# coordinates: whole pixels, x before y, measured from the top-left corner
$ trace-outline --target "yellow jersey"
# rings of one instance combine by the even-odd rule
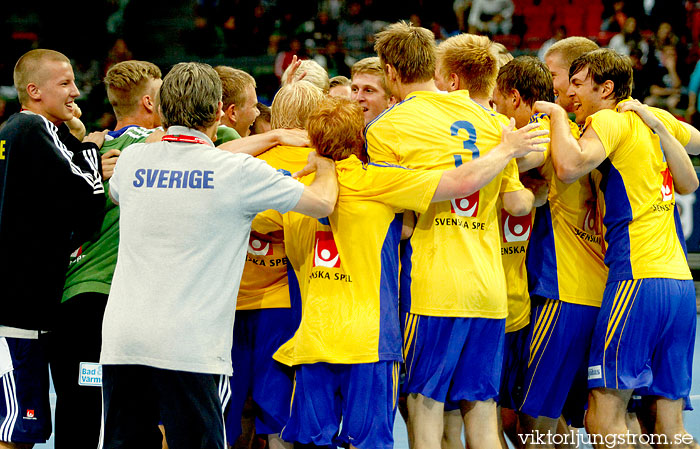
[[[600,307],[607,276],[602,244],[604,235],[600,223],[597,205],[597,194],[591,178],[598,175],[584,176],[572,184],[563,183],[556,175],[548,145],[545,155],[545,161],[539,168],[539,172],[549,185],[548,203],[537,209],[531,246],[532,250],[528,256],[527,265],[530,288],[530,294],[581,305]],[[543,114],[534,114],[531,119],[531,123],[538,122],[542,129],[550,130],[550,118]],[[569,122],[573,136],[579,138],[579,127],[573,122]]]
[[[423,213],[418,214],[413,235],[405,246],[401,261],[401,309],[415,314],[454,317],[477,317],[503,319],[507,314],[507,297],[504,271],[500,253],[499,227],[496,204],[501,193],[521,189],[516,162],[512,160],[503,172],[480,190],[467,197],[433,204]],[[397,164],[415,169],[450,169],[485,154],[502,141],[502,119],[493,111],[483,107],[470,99],[466,90],[448,93],[436,92],[413,92],[405,100],[386,111],[365,129],[367,152],[371,161]],[[505,173],[510,182],[501,184]]]
[[[398,304],[398,280],[399,244],[403,219],[400,212],[407,209],[426,212],[442,175],[442,171],[422,171],[363,163],[354,156],[336,163],[339,187],[338,203],[333,213],[327,218],[318,220],[293,212],[283,215],[285,239],[288,255],[300,280],[302,295],[302,317],[300,326],[292,339],[281,347],[273,357],[287,366],[320,362],[347,364],[402,360]],[[267,230],[275,228],[274,218]]]
[[[657,135],[633,112],[620,113],[611,109],[604,109],[590,116],[586,122],[597,134],[605,150],[607,157],[597,169],[602,175],[600,189],[605,205],[604,223],[606,230],[605,238],[607,242],[605,261],[609,268],[608,282],[647,278],[667,278],[683,280],[692,279],[685,254],[679,216],[675,206],[675,195],[672,176]],[[690,132],[668,112],[653,108],[651,109],[683,146],[687,145],[690,139]]]
[[[283,241],[283,234],[276,235],[266,235],[253,232],[250,236],[246,260],[239,290],[236,310],[253,310],[269,308],[290,308],[292,301],[298,302],[298,292],[293,291],[294,298],[290,299],[290,290],[289,277],[294,275],[289,266]],[[300,170],[306,165],[309,152],[314,149],[303,147],[276,146],[256,157],[265,161],[274,168],[281,170],[290,175]],[[293,290],[296,290],[295,280],[292,279]]]

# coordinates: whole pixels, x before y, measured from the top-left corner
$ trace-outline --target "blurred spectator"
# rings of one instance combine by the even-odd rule
[[[456,19],[459,32],[466,32],[468,28],[467,27],[467,19],[471,10],[472,2],[471,0],[454,0],[453,9]]]
[[[677,107],[681,99],[681,86],[682,84],[677,72],[677,51],[675,46],[671,45],[662,46],[660,64],[654,68],[652,64],[647,64],[644,70],[648,70],[652,81],[650,89],[650,95],[643,101],[648,105],[671,110]]]
[[[565,25],[561,25],[557,27],[552,37],[543,43],[539,50],[537,55],[540,60],[544,62],[544,57],[547,51],[554,43],[567,37],[567,31]]]
[[[688,106],[685,114],[685,118],[696,127],[700,124],[700,116],[697,111],[697,105],[698,95],[700,91],[700,61],[695,66],[695,68],[690,77],[690,80],[688,88]]]
[[[338,27],[338,22],[332,19],[327,11],[322,10],[318,14],[315,19],[304,22],[297,31],[297,34],[301,35],[307,47],[313,49],[321,49],[326,47],[330,41],[337,39]]]
[[[429,28],[433,33],[435,37],[436,43],[437,45],[451,36],[443,26],[438,22],[438,21],[434,20],[430,22],[430,26]]]
[[[330,87],[328,95],[331,97],[340,97],[348,99],[351,99],[351,80],[344,76],[333,76],[329,81]]]
[[[108,52],[107,57],[104,64],[102,76],[103,78],[106,73],[114,64],[128,60],[133,59],[133,55],[127,46],[125,40],[121,38],[117,38],[112,46]]]
[[[641,61],[643,65],[647,63],[649,51],[649,46],[642,36],[637,28],[637,20],[633,17],[628,17],[625,22],[622,31],[611,38],[608,47],[623,55],[629,56],[634,49],[641,50]]]
[[[348,57],[343,48],[335,40],[328,42],[327,46],[318,54],[314,58],[314,60],[327,70],[329,77],[342,76],[350,76],[350,68],[347,61]]]
[[[362,14],[362,6],[360,2],[356,1],[352,1],[348,6],[346,17],[340,22],[338,30],[338,38],[351,56],[358,58],[363,54],[371,51],[371,43],[375,31],[372,22],[366,19]]]
[[[479,33],[484,33],[492,36],[498,34],[509,34],[512,27],[512,18],[514,7],[512,0],[474,0],[470,12],[468,21],[469,27],[469,32],[474,34]]]
[[[185,48],[188,54],[207,58],[222,55],[225,45],[223,31],[208,18],[203,10],[196,8],[193,20],[194,24],[194,29],[188,30],[184,33],[184,40]]]
[[[613,2],[613,9],[610,15],[603,18],[603,21],[601,25],[601,30],[609,32],[621,32],[628,17],[625,11],[625,2],[620,0]]]
[[[641,101],[648,97],[650,94],[650,88],[653,81],[650,71],[646,69],[641,60],[643,55],[641,50],[637,49],[632,49],[629,56],[633,67],[633,82],[632,97]]]
[[[288,42],[288,46],[285,44],[286,49],[278,53],[275,60],[274,72],[278,79],[281,79],[282,75],[292,61],[292,57],[296,56],[300,59],[308,58],[308,54],[299,38],[293,38],[290,40],[284,42]]]
[[[673,32],[673,28],[669,22],[661,22],[658,27],[652,41],[654,56],[657,61],[660,61],[663,47],[668,46],[677,46],[679,42],[678,36]]]

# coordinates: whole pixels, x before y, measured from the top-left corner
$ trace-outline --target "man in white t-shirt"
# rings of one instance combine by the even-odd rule
[[[263,161],[248,156],[217,150],[212,144],[222,112],[221,83],[216,72],[206,64],[180,63],[164,78],[160,93],[162,123],[168,132],[161,142],[132,145],[121,154],[110,182],[110,196],[120,204],[120,244],[117,265],[104,318],[102,351],[104,411],[103,448],[159,446],[161,437],[155,424],[163,422],[170,449],[225,448],[222,413],[227,383],[223,377],[231,374],[231,344],[236,299],[253,217],[262,210],[295,211],[320,218],[332,213],[337,195],[334,163],[313,153],[308,160],[318,169],[314,183],[307,187],[277,172]]]

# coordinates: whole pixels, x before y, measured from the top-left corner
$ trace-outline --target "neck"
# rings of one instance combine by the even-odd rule
[[[488,97],[476,96],[471,96],[470,94],[470,97],[473,101],[482,106],[490,110],[491,106],[491,105]]]
[[[22,110],[26,110],[36,114],[42,116],[51,122],[58,127],[66,121],[58,119],[53,118],[48,115],[36,104],[33,103],[28,105],[22,105]]]
[[[412,93],[418,91],[423,91],[438,92],[438,90],[433,79],[424,82],[406,83],[398,82],[396,88],[397,92],[392,92],[398,96],[400,101],[402,101]]]
[[[156,127],[156,121],[153,115],[145,113],[139,113],[135,114],[122,117],[119,117],[115,126],[115,130],[118,130],[124,127],[133,125],[142,127],[147,129],[151,129]]]

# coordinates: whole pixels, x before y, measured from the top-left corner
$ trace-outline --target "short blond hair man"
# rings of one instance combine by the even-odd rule
[[[471,98],[484,106],[489,108],[489,102],[496,84],[496,78],[498,74],[499,62],[492,42],[488,37],[471,34],[461,34],[447,39],[437,47],[437,60],[435,78],[437,87],[448,92],[460,89],[467,89]]]
[[[63,364],[63,357],[73,349],[55,344],[54,332],[48,334],[40,331],[65,331],[67,327],[79,328],[96,320],[88,303],[79,308],[60,303],[70,254],[100,229],[104,212],[104,191],[101,175],[99,149],[104,140],[104,133],[88,135],[81,144],[64,124],[74,118],[75,100],[80,94],[75,84],[73,70],[67,57],[53,50],[37,49],[25,53],[16,64],[12,75],[23,111],[9,118],[0,131],[0,281],[3,286],[0,309],[0,376],[4,388],[0,388],[0,402],[8,407],[0,407],[0,448],[30,448],[36,443],[44,443],[51,434],[51,412],[48,406],[48,359]],[[100,402],[85,411],[84,431],[72,432],[68,424],[74,415],[69,410],[72,397],[64,392],[67,383],[78,383],[79,368],[71,369],[68,377],[58,377],[54,365],[53,372],[59,404],[67,403],[57,410],[57,430],[67,447],[84,446],[86,436],[96,438],[99,432]],[[50,201],[45,200],[48,188],[52,191]],[[37,282],[37,272],[42,280]]]
[[[360,60],[355,63],[351,70],[352,81],[351,82],[351,98],[359,103],[362,109],[365,123],[366,126],[377,117],[381,113],[396,103],[396,99],[387,86],[383,69],[378,57],[369,57]]]
[[[555,98],[555,102],[561,106],[569,113],[574,112],[574,107],[573,103],[566,93],[569,87],[569,69],[573,61],[583,54],[600,48],[596,43],[584,37],[576,36],[572,36],[558,41],[551,46],[545,54],[544,61],[552,74]]]
[[[254,78],[245,71],[226,66],[216,66],[214,69],[220,77],[222,88],[222,96],[224,115],[221,120],[221,125],[235,130],[239,137],[245,137],[249,135],[251,126],[259,114],[257,107],[256,82]]]
[[[402,261],[402,280],[411,280],[402,284],[401,304],[406,306],[403,311],[405,345],[404,354],[410,363],[404,389],[408,394],[409,425],[416,447],[436,449],[441,448],[443,413],[446,402],[459,404],[463,415],[467,445],[473,449],[500,447],[495,399],[499,391],[507,301],[495,205],[500,196],[508,213],[519,217],[530,212],[535,196],[519,182],[513,154],[502,153],[497,149],[503,134],[500,119],[469,99],[467,91],[439,92],[434,82],[436,53],[434,35],[428,30],[400,22],[391,25],[376,36],[375,48],[384,68],[389,89],[402,101],[369,125],[365,133],[370,162],[396,164],[409,168],[445,169],[466,166],[474,171],[474,189],[469,196],[433,205],[419,216]],[[434,336],[449,335],[450,353],[445,352],[448,343]],[[462,281],[463,275],[473,280],[468,287]]]

